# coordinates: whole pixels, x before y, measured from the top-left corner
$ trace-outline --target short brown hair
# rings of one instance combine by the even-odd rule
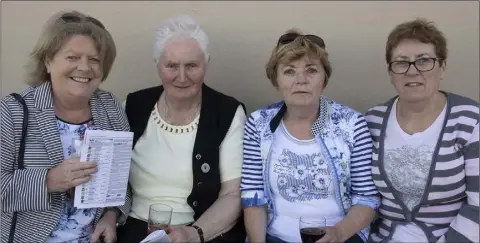
[[[112,37],[99,20],[82,13],[75,11],[64,12],[62,11],[52,16],[46,23],[33,49],[30,54],[29,62],[27,66],[27,78],[26,82],[30,85],[34,86],[50,80],[50,75],[47,71],[45,64],[45,60],[51,60],[68,40],[72,35],[83,35],[91,38],[94,42],[100,57],[100,61],[103,73],[102,82],[107,78],[116,56],[116,47]]]
[[[279,63],[288,63],[299,59],[305,57],[313,59],[319,59],[324,68],[325,72],[325,77],[324,86],[326,86],[330,77],[332,72],[332,68],[330,63],[328,59],[328,54],[326,50],[315,44],[303,36],[299,36],[293,41],[289,43],[282,45],[276,46],[273,50],[270,58],[266,65],[266,73],[267,77],[276,88],[278,86],[277,79],[277,71]],[[301,35],[301,32],[297,30],[291,29],[285,33],[295,33]]]
[[[392,54],[393,49],[397,47],[400,42],[407,39],[411,40],[415,40],[427,44],[433,44],[435,49],[435,53],[440,60],[440,66],[444,63],[447,57],[447,43],[446,39],[441,31],[435,26],[433,22],[421,18],[419,18],[412,21],[405,22],[398,25],[392,30],[388,37],[386,47],[386,62],[389,63],[391,62]]]

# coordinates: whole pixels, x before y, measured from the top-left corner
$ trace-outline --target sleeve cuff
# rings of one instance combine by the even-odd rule
[[[380,198],[377,196],[354,196],[352,199],[352,206],[359,205],[363,206],[367,206],[371,208],[376,211],[377,211],[380,205]]]
[[[117,223],[120,225],[124,225],[128,217],[128,215],[129,209],[128,211],[127,206],[123,205],[125,206],[120,206],[116,208],[119,212],[118,218],[117,219]]]
[[[241,198],[242,208],[246,208],[254,206],[262,206],[268,203],[268,200],[264,197],[264,192],[259,190],[254,190],[256,191],[242,191],[241,194]]]
[[[128,185],[127,190],[127,194],[126,196],[124,205],[119,206],[115,207],[118,210],[119,214],[117,218],[117,224],[120,225],[124,225],[126,222],[127,218],[128,218],[132,203],[131,192],[130,185]]]
[[[8,211],[46,211],[50,210],[51,204],[51,199],[50,194],[47,189],[47,185],[46,180],[48,169],[32,169],[31,168],[14,171],[13,177],[11,182],[12,186],[9,192],[8,198],[14,199],[10,203],[11,206]]]

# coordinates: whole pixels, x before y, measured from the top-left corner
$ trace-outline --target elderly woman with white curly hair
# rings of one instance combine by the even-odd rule
[[[156,203],[166,204],[173,209],[170,227],[166,230],[171,242],[244,242],[246,236],[241,215],[240,196],[239,192],[243,149],[243,131],[246,118],[244,105],[234,98],[216,91],[204,84],[204,79],[209,59],[208,45],[209,41],[206,33],[193,18],[186,16],[180,16],[166,20],[157,28],[154,49],[154,58],[162,85],[137,91],[129,94],[124,105],[131,128],[134,133],[134,146],[130,176],[130,183],[132,191],[132,209],[125,225],[118,229],[118,241],[123,242],[139,242],[147,236],[149,206]]]

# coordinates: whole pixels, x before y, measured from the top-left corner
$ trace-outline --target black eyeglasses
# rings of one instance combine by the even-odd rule
[[[412,64],[419,72],[424,72],[432,70],[434,68],[437,61],[442,60],[438,58],[420,58],[416,60],[411,62],[411,61],[402,60],[400,61],[393,61],[389,63],[389,70],[394,73],[397,74],[404,74],[408,72]]]
[[[325,49],[325,44],[323,39],[315,35],[309,35],[311,34],[305,35],[300,35],[296,33],[288,33],[283,35],[279,38],[279,39],[277,43],[277,47],[281,45],[287,44],[293,42],[296,38],[300,37],[304,37],[323,49]]]
[[[104,25],[98,20],[92,17],[86,16],[88,17],[83,18],[76,15],[71,14],[69,13],[65,13],[67,14],[63,14],[60,18],[64,23],[75,23],[86,22],[90,22],[99,27],[103,29],[105,29]]]

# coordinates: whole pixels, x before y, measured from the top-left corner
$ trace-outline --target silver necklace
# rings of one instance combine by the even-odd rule
[[[171,120],[170,122],[169,106],[167,101],[166,96],[164,96],[164,100],[165,106],[164,110],[165,114],[165,120],[169,123],[173,125],[187,125],[185,124],[172,124]],[[191,123],[195,118],[198,114],[199,108],[201,103],[200,101],[194,109],[193,109],[194,111],[187,121],[188,121],[187,124]],[[189,114],[192,111],[188,111]]]

